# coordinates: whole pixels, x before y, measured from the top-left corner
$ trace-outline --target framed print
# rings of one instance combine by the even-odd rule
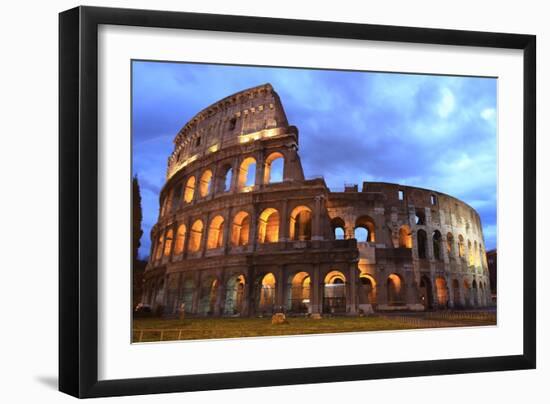
[[[60,390],[78,398],[477,372],[535,368],[536,361],[535,320],[535,36],[525,35],[157,11],[80,7],[60,13]]]

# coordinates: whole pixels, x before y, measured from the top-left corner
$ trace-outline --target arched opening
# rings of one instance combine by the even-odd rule
[[[163,206],[161,212],[161,216],[164,216],[170,214],[172,210],[173,194],[173,189],[170,189],[167,194],[164,200]]]
[[[211,193],[212,183],[212,171],[208,169],[206,170],[205,170],[201,176],[200,180],[199,189],[199,193],[201,197],[205,197],[209,195]]]
[[[244,297],[245,280],[244,275],[234,275],[227,280],[225,301],[224,310],[224,314],[229,315],[238,315],[242,314],[243,307]]]
[[[170,255],[172,246],[173,238],[173,231],[172,229],[168,229],[165,236],[164,252],[164,256],[166,257]]]
[[[215,249],[223,247],[223,233],[224,219],[221,215],[217,215],[211,220],[209,230],[208,229],[207,249]]]
[[[478,267],[480,263],[479,259],[478,246],[477,241],[474,241],[474,256],[473,258],[474,264],[477,268]]]
[[[459,282],[457,279],[453,279],[452,283],[453,295],[453,304],[454,308],[459,308],[463,305],[462,304],[460,300],[460,287]]]
[[[288,305],[287,309],[294,313],[307,313],[309,309],[310,305],[310,288],[311,278],[307,272],[299,272],[294,275],[291,280],[290,291]]]
[[[409,226],[407,225],[402,225],[399,230],[399,247],[402,248],[412,248],[412,234]]]
[[[184,202],[189,203],[193,200],[196,180],[194,176],[191,176],[187,181],[185,188],[184,195]]]
[[[181,296],[181,303],[184,304],[184,312],[188,313],[192,312],[193,300],[193,295],[195,291],[194,283],[192,279],[187,279],[183,282]]]
[[[346,313],[346,279],[343,273],[336,270],[332,270],[324,277],[323,298],[323,313]]]
[[[231,240],[233,246],[243,246],[249,244],[250,220],[249,214],[243,211],[236,214],[233,220]]]
[[[442,236],[440,232],[437,230],[435,230],[432,235],[433,251],[435,261],[436,260],[442,260],[443,258],[441,247]]]
[[[218,188],[219,192],[229,192],[231,189],[232,184],[233,172],[232,167],[228,164],[227,164],[222,167],[220,171],[221,175],[219,177]]]
[[[341,240],[345,239],[345,223],[343,219],[339,217],[338,217],[331,219],[331,225],[335,239],[337,240]]]
[[[239,169],[238,178],[238,189],[241,191],[245,191],[249,190],[254,186],[255,182],[256,160],[252,157],[246,157],[242,162]]]
[[[164,240],[164,235],[160,235],[158,240],[156,248],[155,259],[158,260],[162,257]]]
[[[402,279],[396,274],[390,274],[387,279],[386,288],[387,286],[387,292],[388,304],[393,306],[398,305],[404,305],[403,290],[402,283]]]
[[[465,254],[464,247],[465,249],[464,243],[464,239],[462,235],[459,235],[458,240],[458,248],[459,256],[460,258],[464,258]]]
[[[290,236],[289,234],[291,240],[311,240],[311,209],[306,206],[299,206],[294,208],[290,216],[290,224],[289,228]]]
[[[261,243],[273,243],[278,242],[279,238],[279,214],[277,210],[272,208],[268,208],[263,211],[259,217],[258,230],[258,241]]]
[[[437,277],[435,280],[436,289],[438,306],[441,308],[447,308],[449,299],[448,292],[447,284],[446,280],[442,277]]]
[[[361,216],[356,220],[354,232],[355,239],[359,242],[375,242],[375,223],[373,219],[368,216]]]
[[[427,257],[427,236],[425,231],[421,229],[417,231],[417,243],[418,255],[420,259],[426,259]]]
[[[418,225],[425,225],[426,223],[426,218],[424,209],[418,208],[415,211],[415,224]]]
[[[272,183],[283,182],[284,162],[284,157],[282,153],[278,152],[275,152],[270,154],[267,158],[265,163],[264,174],[264,184]]]
[[[426,310],[433,309],[433,296],[432,283],[429,277],[423,275],[420,280],[419,296],[421,302],[424,306]]]
[[[359,286],[360,290],[359,297],[359,304],[369,304],[373,305],[376,304],[376,282],[374,278],[369,274],[361,273],[359,279]]]
[[[189,252],[197,252],[200,250],[203,230],[203,222],[200,220],[196,220],[191,227],[189,244],[188,248]]]
[[[479,305],[479,301],[478,290],[476,280],[473,280],[472,285],[472,299],[474,307],[476,307]]]
[[[257,310],[260,315],[270,314],[274,312],[276,292],[276,281],[275,277],[272,273],[268,273],[261,278],[260,285],[260,290]]]
[[[218,280],[212,277],[208,277],[201,283],[200,298],[198,311],[200,315],[207,315],[209,316],[214,314],[215,307],[217,298],[218,286]]]
[[[472,244],[470,240],[468,240],[468,265],[470,266],[474,266],[474,256],[473,251]]]
[[[174,248],[174,255],[179,255],[183,253],[184,246],[186,233],[186,227],[184,224],[180,224],[177,229],[176,240]]]
[[[453,247],[454,239],[452,233],[448,232],[446,238],[446,247],[448,256],[451,257],[453,256]]]

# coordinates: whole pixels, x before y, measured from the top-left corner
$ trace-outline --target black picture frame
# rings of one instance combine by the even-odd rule
[[[421,376],[536,368],[536,128],[536,36],[528,35],[419,28],[271,18],[109,8],[78,7],[59,14],[59,179],[60,183],[59,198],[59,390],[80,398],[268,386]],[[202,30],[380,41],[518,49],[523,51],[523,143],[524,147],[523,164],[523,354],[506,356],[289,369],[99,381],[98,376],[98,89],[98,28],[99,24]]]

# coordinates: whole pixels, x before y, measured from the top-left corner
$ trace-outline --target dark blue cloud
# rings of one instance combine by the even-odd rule
[[[142,188],[145,234],[139,254],[146,257],[150,247],[149,232],[158,215],[158,193],[165,180],[167,158],[172,150],[174,136],[184,124],[203,108],[237,91],[268,82],[272,84],[280,96],[290,123],[300,129],[300,153],[306,176],[323,175],[329,187],[334,190],[343,188],[344,183],[361,183],[366,180],[394,182],[434,189],[458,197],[477,209],[483,221],[487,249],[494,248],[496,243],[496,79],[279,68],[267,68],[179,63],[133,62],[133,172],[138,174]]]

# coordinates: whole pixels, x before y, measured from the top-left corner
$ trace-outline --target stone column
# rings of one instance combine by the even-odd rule
[[[201,272],[199,271],[195,271],[193,275],[194,281],[194,290],[192,300],[192,304],[191,313],[196,314],[198,313],[198,309],[200,297],[201,287]]]
[[[265,166],[264,160],[265,161],[264,151],[262,150],[258,153],[256,163],[255,182],[255,186],[257,189],[262,187],[264,183],[264,177],[263,179]]]
[[[240,170],[240,159],[236,157],[233,163],[233,166],[231,183],[230,192],[237,192],[239,191],[238,187],[238,183]]]
[[[288,241],[289,239],[289,219],[290,221],[288,210],[288,201],[289,200],[285,199],[282,202],[282,208],[280,214],[279,242]]]
[[[208,238],[210,222],[210,212],[209,212],[205,215],[204,222],[203,233],[201,237],[201,257],[204,257],[206,252]]]
[[[322,286],[320,280],[320,264],[315,263],[313,267],[313,271],[311,275],[310,291],[311,305],[312,309],[311,312],[320,314],[322,310],[321,293],[321,288]]]
[[[286,286],[285,265],[279,265],[276,276],[276,299],[275,301],[276,311],[279,311],[281,307],[285,310],[286,306],[285,296]]]
[[[315,197],[315,202],[313,219],[312,228],[312,240],[322,240],[323,238],[321,230],[321,211],[322,205],[321,201],[323,197],[319,195]]]
[[[191,233],[191,225],[192,227],[191,217],[187,217],[187,220],[185,224],[186,225],[186,229],[184,242],[183,249],[182,253],[184,258],[187,258],[188,252],[189,241]]]
[[[232,210],[231,208],[227,208],[225,212],[224,226],[223,231],[223,244],[224,254],[227,254],[229,250],[229,247],[231,243],[230,237],[231,233],[230,231],[232,227],[232,218],[231,216]]]
[[[216,293],[216,296],[214,310],[214,316],[220,316],[223,312],[223,305],[225,299],[226,283],[225,277],[223,276],[224,272],[224,267],[218,272],[218,276],[217,276],[219,283]]]
[[[257,249],[258,237],[258,217],[259,213],[257,212],[257,208],[255,204],[253,204],[252,207],[250,215],[250,234],[249,243],[252,247],[252,251],[255,251]]]
[[[357,301],[356,294],[357,296],[358,273],[356,263],[351,263],[348,267],[348,272],[349,282],[348,293],[346,293],[347,299],[347,312],[353,315],[357,313]]]

